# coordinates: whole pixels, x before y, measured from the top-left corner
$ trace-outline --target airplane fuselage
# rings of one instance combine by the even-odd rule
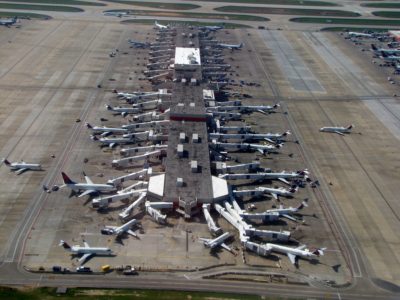
[[[71,247],[71,253],[79,255],[84,254],[103,255],[112,255],[112,251],[110,248],[102,247],[82,247],[78,245],[76,245]]]
[[[21,163],[11,163],[10,168],[12,170],[26,169],[35,170],[41,170],[41,165],[39,164]]]
[[[113,186],[108,184],[95,184],[79,183],[76,183],[72,184],[67,184],[65,185],[75,191],[84,190],[93,190],[102,192],[105,191],[114,191],[117,189]]]

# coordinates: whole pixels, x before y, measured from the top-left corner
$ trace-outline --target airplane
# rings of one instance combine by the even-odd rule
[[[400,54],[400,49],[396,49],[388,48],[387,49],[383,48],[377,48],[375,44],[371,44],[371,48],[374,53],[374,54],[378,55],[384,53],[390,56],[391,55],[393,55]]]
[[[340,135],[344,135],[346,133],[350,133],[354,125],[350,125],[347,127],[324,127],[320,128],[320,131],[323,132],[327,132],[336,133]]]
[[[324,250],[325,252],[326,248],[318,248],[312,251],[306,248],[306,245],[302,245],[296,248],[293,248],[285,246],[274,244],[268,243],[264,246],[270,251],[273,251],[286,254],[289,258],[292,264],[296,264],[296,258],[298,257],[302,257],[311,258],[324,255]]]
[[[102,234],[111,235],[115,235],[118,237],[117,238],[124,234],[125,233],[127,233],[133,236],[137,237],[137,234],[133,231],[131,229],[132,226],[137,224],[137,220],[135,219],[133,219],[118,227],[116,226],[105,226],[101,231]]]
[[[266,210],[266,213],[278,213],[280,217],[284,217],[288,219],[293,221],[297,221],[297,219],[291,216],[291,215],[308,206],[307,201],[308,200],[304,200],[298,207],[292,207],[284,208],[282,204],[279,208]]]
[[[129,38],[128,43],[137,48],[147,48],[149,45],[149,43],[135,41],[130,39]]]
[[[200,30],[204,30],[215,31],[225,28],[222,26],[203,26],[199,27]]]
[[[17,21],[17,16],[13,17],[15,18],[9,19],[0,19],[0,25],[6,26],[8,27],[16,23]]]
[[[62,171],[63,182],[64,180],[64,185],[60,186],[60,188],[67,187],[71,189],[71,190],[75,192],[84,191],[77,197],[82,197],[86,195],[99,193],[102,192],[109,192],[116,191],[116,189],[113,185],[107,184],[97,184],[93,183],[89,177],[84,173],[83,174],[85,178],[86,182],[87,183],[77,183],[73,181],[63,172]]]
[[[137,113],[141,111],[139,108],[127,107],[113,107],[107,104],[106,105],[107,110],[113,111],[117,113],[117,114],[121,114],[124,118],[127,114],[132,114]]]
[[[155,24],[155,26],[160,29],[167,29],[170,27],[167,25],[163,25],[158,23],[156,19]]]
[[[230,237],[232,235],[228,232],[225,233],[214,239],[200,238],[198,239],[203,242],[204,246],[210,248],[210,249],[214,249],[215,247],[220,246],[230,252],[232,252],[232,248],[231,248],[224,243],[224,241]]]
[[[262,193],[267,193],[272,195],[276,200],[280,200],[278,198],[279,196],[288,197],[293,197],[293,194],[298,191],[298,187],[292,188],[288,190],[284,188],[280,187],[281,188],[274,188],[262,187],[258,187],[255,189],[264,192]]]
[[[366,37],[371,38],[374,36],[371,34],[364,33],[358,32],[348,32],[348,35],[351,37]]]
[[[135,139],[128,137],[130,138],[100,138],[100,139],[95,136],[96,135],[91,135],[91,139],[94,141],[98,141],[103,145],[107,145],[110,147],[108,148],[113,148],[118,145],[125,144],[130,144],[134,142],[135,140]]]
[[[236,44],[227,44],[221,43],[217,45],[222,48],[226,48],[232,50],[238,50],[242,48],[243,44],[244,43]]]
[[[400,56],[393,55],[389,55],[384,52],[381,52],[381,54],[380,58],[384,60],[386,62],[399,62],[400,60]]]
[[[41,165],[39,164],[25,163],[24,161],[18,162],[16,162],[10,163],[5,157],[2,161],[5,165],[9,167],[12,171],[17,171],[15,172],[18,176],[19,175],[28,170],[42,170]]]
[[[110,248],[102,247],[90,247],[88,243],[84,240],[84,245],[83,247],[78,245],[70,246],[69,244],[62,240],[60,240],[59,246],[62,246],[65,250],[70,252],[74,255],[82,255],[82,257],[78,260],[82,266],[90,257],[96,255],[105,256],[109,256],[113,255],[112,251]]]
[[[90,123],[86,122],[85,124],[87,128],[91,129],[93,132],[93,134],[97,134],[101,133],[101,136],[106,136],[110,134],[120,134],[127,133],[128,131],[127,129],[121,128],[113,128],[102,126],[92,126]]]
[[[118,12],[105,12],[104,15],[107,16],[113,16],[121,18],[124,16],[127,16],[131,13],[128,11],[124,12],[120,11],[121,12],[116,11]]]

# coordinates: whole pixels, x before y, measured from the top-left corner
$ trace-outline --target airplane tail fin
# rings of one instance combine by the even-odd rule
[[[283,147],[284,144],[282,143],[278,144],[274,147],[278,149],[282,147]]]
[[[292,193],[294,193],[298,191],[298,186],[294,186],[296,187],[292,187],[289,191]]]
[[[375,44],[371,44],[371,46],[372,50],[377,51],[375,50],[379,50],[378,49]]]
[[[244,43],[240,43],[239,46],[239,48],[242,48],[244,45]]]
[[[96,136],[92,135],[91,134],[91,139],[94,141],[98,141],[98,138]]]
[[[290,130],[289,130],[285,132],[281,135],[284,136],[291,135],[291,134]]]
[[[324,250],[325,252],[327,248],[317,248],[314,252],[313,250],[313,254],[317,255],[318,256],[323,256],[324,254]]]
[[[115,89],[114,88],[113,93],[118,93],[117,89]],[[129,39],[129,41],[130,41],[130,40]]]
[[[353,124],[350,125],[346,128],[349,129],[349,130],[355,127],[354,126]]]
[[[86,122],[85,124],[87,128],[92,129],[93,128],[90,123]]]
[[[9,166],[12,164],[5,158],[4,157],[3,161],[5,165]]]
[[[381,52],[381,56],[385,58],[389,56],[384,52]]]
[[[277,108],[281,106],[280,105],[278,102],[277,104],[273,105],[273,108]]]
[[[75,184],[75,182],[70,179],[64,172],[62,172],[62,176],[63,178],[64,184]]]
[[[71,249],[70,245],[66,242],[64,240],[60,240],[59,246],[62,246],[64,249],[69,250]]]
[[[106,105],[107,110],[113,110],[113,107],[107,104]]]
[[[304,208],[304,207],[308,207],[308,202],[307,204],[308,199],[306,199],[297,207],[296,211],[298,211]]]

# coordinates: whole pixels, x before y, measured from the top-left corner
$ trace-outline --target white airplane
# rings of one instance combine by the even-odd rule
[[[278,103],[271,106],[268,105],[264,106],[243,106],[243,108],[239,111],[244,112],[259,112],[264,114],[268,113],[272,113],[271,112],[281,106],[280,105],[279,103]]]
[[[215,247],[220,246],[228,251],[232,252],[232,249],[223,242],[231,236],[232,235],[228,232],[225,233],[214,239],[200,238],[198,239],[203,242],[204,246],[210,248],[210,249],[214,249]]]
[[[119,237],[125,233],[127,233],[133,236],[137,237],[137,235],[131,228],[132,226],[137,224],[137,220],[135,219],[133,219],[118,227],[116,226],[105,226],[101,231],[102,234],[111,235],[115,235],[118,237]]]
[[[11,163],[5,158],[2,160],[5,165],[9,167],[12,171],[16,171],[15,173],[18,175],[28,170],[42,170],[41,166],[42,165],[38,164],[27,163],[23,161],[19,162],[15,162]]]
[[[88,243],[84,240],[84,246],[75,245],[71,247],[69,244],[62,240],[61,239],[59,246],[62,246],[65,250],[70,252],[74,255],[82,255],[79,261],[81,265],[85,263],[90,257],[96,255],[105,256],[109,256],[113,255],[112,251],[110,248],[102,247],[90,247]]]
[[[116,11],[117,12],[105,12],[104,15],[107,16],[113,16],[118,17],[120,18],[124,16],[128,16],[130,12],[129,11],[125,12],[121,11],[120,12]]]
[[[281,148],[284,144],[282,142],[281,144],[269,145],[251,144],[249,144],[249,148],[258,151],[262,154],[267,154],[270,152],[276,151],[276,150]]]
[[[84,173],[84,178],[85,176],[86,183],[77,183],[73,181],[63,172],[62,171],[63,182],[64,180],[64,185],[60,186],[60,188],[67,187],[71,189],[72,191],[76,192],[85,191],[78,196],[78,197],[82,197],[86,195],[99,193],[104,192],[111,192],[116,191],[116,189],[113,185],[107,184],[97,184],[93,183],[89,177]]]
[[[288,219],[293,221],[297,221],[297,219],[291,216],[291,215],[308,206],[308,205],[305,199],[298,207],[292,207],[284,208],[281,204],[279,208],[266,210],[266,213],[278,213],[280,217],[284,217]]]
[[[106,106],[107,110],[109,110],[118,113],[116,114],[120,114],[124,117],[128,114],[133,114],[141,112],[142,110],[138,108],[128,107],[113,107],[107,104]]]
[[[279,196],[288,197],[293,197],[293,194],[298,191],[298,187],[289,189],[289,190],[286,189],[281,187],[279,188],[258,187],[257,187],[256,190],[262,191],[263,193],[267,193],[272,195],[276,200],[280,200],[278,198]]]
[[[14,18],[10,19],[0,19],[0,25],[6,26],[8,27],[16,23],[17,21],[17,17],[15,16]]]
[[[269,251],[273,251],[286,254],[289,258],[292,264],[296,264],[296,258],[299,257],[311,258],[320,256],[324,255],[325,248],[316,249],[312,251],[306,248],[306,245],[303,245],[296,248],[293,248],[275,244],[268,243],[267,242],[266,247]]]
[[[371,44],[371,48],[374,53],[374,54],[378,55],[384,53],[390,56],[391,55],[395,55],[400,54],[400,49],[381,48],[377,48],[375,44]]]
[[[108,145],[110,149],[118,145],[126,144],[130,144],[135,142],[135,140],[131,138],[100,138],[100,139],[93,135],[91,135],[91,139],[94,141],[98,141],[103,145]]]
[[[237,44],[227,44],[221,43],[217,45],[222,48],[226,48],[232,50],[238,50],[242,48],[243,47],[243,43]]]
[[[163,25],[158,23],[156,19],[155,24],[155,26],[160,29],[167,29],[170,27],[167,25]]]
[[[123,134],[128,132],[128,130],[124,128],[114,128],[102,126],[92,126],[90,123],[86,122],[85,124],[87,128],[91,129],[93,132],[93,134],[97,134],[101,133],[102,136],[106,136],[112,134]]]
[[[340,135],[344,135],[346,133],[350,133],[354,125],[350,125],[347,127],[324,127],[320,128],[320,131],[323,132],[327,132],[336,133]]]
[[[215,31],[225,28],[222,26],[203,26],[198,28],[201,30],[204,30]]]
[[[374,36],[371,34],[364,33],[358,32],[348,32],[348,36],[353,37],[366,37],[371,38]]]

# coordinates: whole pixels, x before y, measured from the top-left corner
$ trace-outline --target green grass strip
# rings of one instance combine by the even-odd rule
[[[396,2],[397,3],[392,2],[388,3],[389,2],[383,3],[377,3],[373,2],[375,3],[363,3],[359,5],[362,6],[366,7],[383,8],[400,8],[400,3]]]
[[[387,18],[400,18],[400,11],[375,11],[371,13],[375,16]]]
[[[16,16],[20,18],[24,18],[41,19],[51,19],[51,17],[47,15],[33,13],[29,13],[13,11],[0,11],[0,17],[3,18],[11,18]]]
[[[244,28],[252,28],[254,27],[248,25],[235,23],[226,23],[220,22],[222,23],[208,22],[187,21],[175,20],[160,20],[158,21],[162,24],[185,24],[193,26],[222,26],[227,29]],[[132,23],[148,25],[154,25],[155,20],[157,19],[128,19],[130,20],[125,20],[120,23]]]
[[[197,2],[212,2],[217,3],[215,2],[224,3],[239,3],[258,4],[262,4],[285,5],[289,5],[310,6],[342,6],[336,3],[323,1],[303,0],[217,0],[219,1],[211,0],[188,0],[186,1]]]
[[[297,18],[293,18],[289,20],[293,22],[308,23],[314,23],[335,24],[339,24],[360,25],[364,25],[385,26],[399,26],[400,24],[400,20],[395,20],[373,19],[363,19],[341,18],[322,18],[304,17],[301,17]]]
[[[178,10],[189,10],[199,8],[202,6],[192,4],[180,3],[157,2],[134,1],[118,0],[101,0],[103,1],[122,4],[139,6],[155,8],[163,9]]]
[[[269,21],[269,19],[264,17],[250,15],[234,14],[225,14],[203,13],[188,12],[168,11],[144,10],[127,10],[121,9],[123,10],[108,10],[103,12],[123,12],[127,11],[130,15],[149,16],[162,17],[185,18],[213,19],[235,20],[246,21]]]
[[[106,4],[97,2],[93,2],[74,0],[0,0],[0,2],[12,2],[35,3],[39,3],[64,5],[73,5],[92,6],[106,6]]]
[[[388,32],[386,31],[391,30],[393,29],[383,28],[378,28],[360,27],[325,27],[327,28],[323,28],[319,31],[332,31],[336,32],[340,31],[352,31],[361,32],[365,31],[382,32]]]
[[[298,15],[321,16],[325,16],[346,17],[357,17],[361,15],[354,12],[338,10],[311,9],[282,8],[270,7],[258,7],[236,6],[223,6],[221,7],[215,8],[216,11],[227,12],[256,13],[254,14],[267,14],[290,15]]]
[[[43,5],[39,5],[21,4],[1,3],[0,4],[0,9],[11,9],[30,10],[51,11],[73,12],[82,12],[83,10],[84,9],[73,7],[67,6],[63,6]]]

